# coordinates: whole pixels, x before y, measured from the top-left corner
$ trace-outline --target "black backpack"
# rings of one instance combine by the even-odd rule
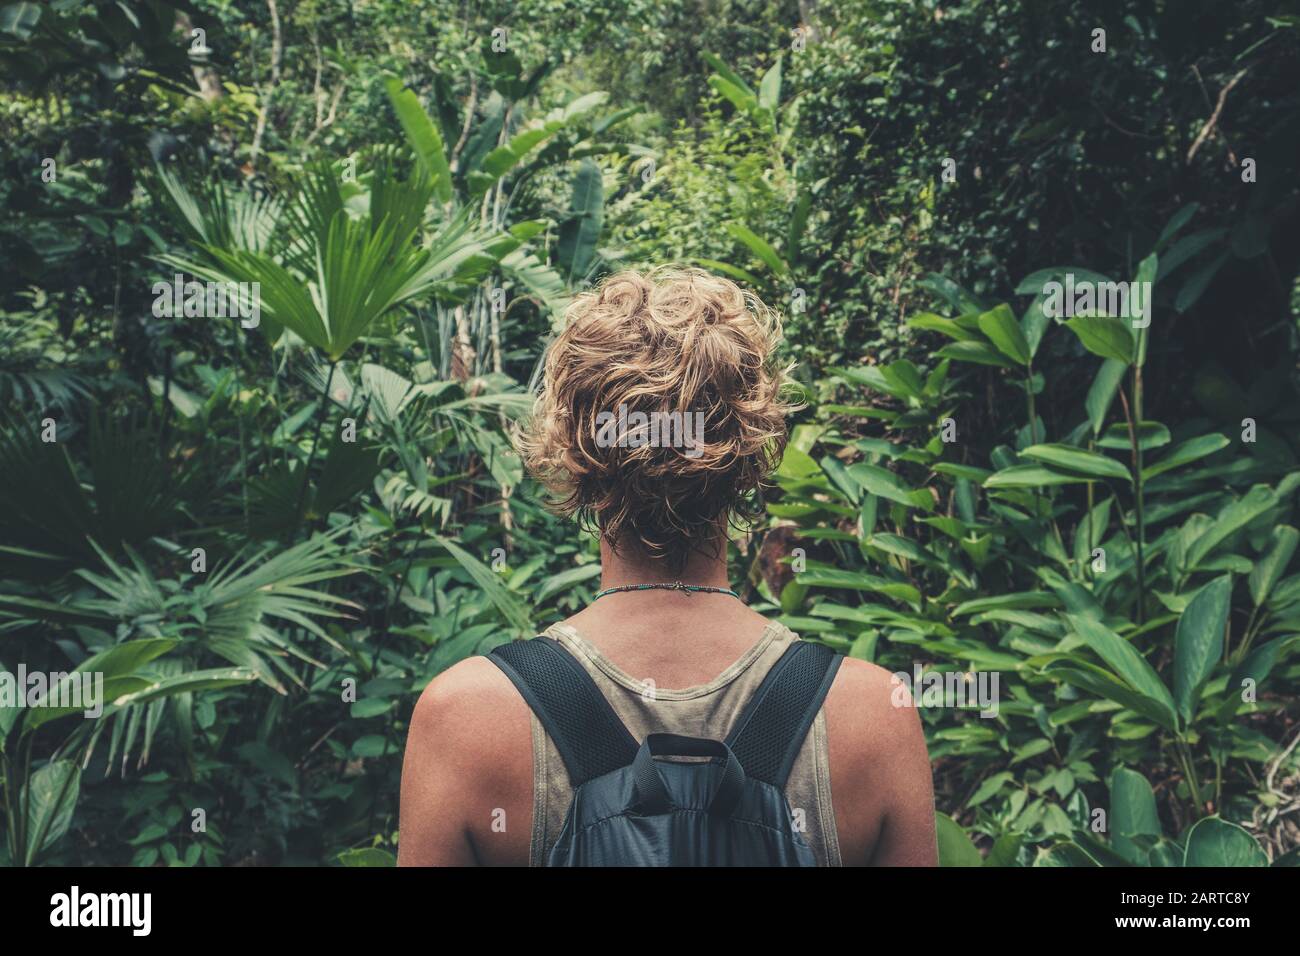
[[[816,866],[812,850],[794,827],[784,788],[793,764],[843,658],[822,645],[796,640],[762,680],[725,742],[654,732],[638,745],[581,664],[555,640],[542,637],[498,646],[488,657],[511,679],[554,742],[562,758],[574,793],[561,833],[546,862],[546,866]],[[659,756],[704,757],[707,762],[657,762]]]

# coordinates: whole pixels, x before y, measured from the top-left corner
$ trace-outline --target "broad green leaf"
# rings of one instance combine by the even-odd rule
[[[883,375],[879,367],[875,366],[857,366],[831,369],[832,373],[843,378],[848,382],[865,386],[900,399],[905,399],[909,397],[908,392],[902,387]]]
[[[75,669],[79,672],[102,672],[106,678],[131,675],[145,664],[162,656],[177,646],[180,642],[171,638],[146,638],[115,645],[89,658]]]
[[[848,474],[867,492],[910,507],[921,508],[927,511],[934,511],[934,499],[930,491],[923,489],[911,489],[904,485],[900,478],[886,469],[864,463],[858,463],[849,467]]]
[[[1172,438],[1166,426],[1158,422],[1144,421],[1136,429],[1137,444],[1144,452],[1167,445]],[[1118,450],[1130,450],[1133,443],[1129,427],[1126,423],[1117,423],[1109,427],[1097,443],[1099,447]]]
[[[1093,433],[1099,433],[1114,397],[1119,388],[1127,368],[1127,364],[1117,359],[1107,359],[1101,365],[1087,394],[1085,403]]]
[[[1007,305],[1002,303],[994,309],[980,315],[978,320],[980,329],[1003,354],[1018,364],[1027,366],[1031,359],[1030,348],[1019,323]]]
[[[1135,278],[1130,287],[1142,295],[1142,307],[1140,324],[1132,303],[1129,304],[1130,323],[1135,340],[1135,364],[1139,367],[1144,367],[1150,333],[1150,324],[1152,320],[1154,287],[1157,278],[1159,261],[1156,253],[1152,252],[1140,262]]]
[[[951,319],[938,316],[932,313],[922,313],[909,319],[906,326],[939,333],[960,342],[971,342],[983,344],[983,340],[979,335],[964,328]]]
[[[80,782],[80,768],[76,762],[69,760],[55,760],[33,772],[23,793],[27,808],[27,841],[23,863],[30,866],[42,851],[51,846],[66,833],[71,823],[79,796]]]
[[[1282,525],[1272,528],[1269,548],[1258,560],[1249,578],[1249,587],[1253,602],[1258,607],[1265,602],[1288,565],[1300,540],[1300,531],[1288,525]]]
[[[1074,316],[1064,323],[1073,330],[1087,350],[1106,359],[1113,359],[1128,365],[1132,364],[1134,357],[1134,341],[1126,320],[1108,316]]]
[[[1131,644],[1093,618],[1077,614],[1068,614],[1067,618],[1074,630],[1095,653],[1122,679],[1134,690],[1156,702],[1163,709],[1167,709],[1171,716],[1175,711],[1174,702],[1168,690],[1152,667]]]
[[[119,697],[113,702],[119,706],[144,703],[182,693],[224,688],[252,682],[257,679],[256,673],[249,668],[213,668],[187,672],[153,681],[140,690]]]
[[[593,562],[591,564],[570,568],[553,575],[544,581],[538,589],[533,598],[534,602],[540,605],[553,595],[566,591],[576,585],[599,577],[601,572],[601,564]]]
[[[1196,569],[1205,557],[1227,538],[1241,529],[1276,505],[1278,500],[1277,493],[1265,485],[1254,485],[1250,491],[1221,510],[1215,519],[1187,550],[1185,568]]]
[[[795,578],[802,585],[863,590],[883,594],[914,605],[919,603],[920,593],[914,586],[905,582],[898,582],[867,573],[829,568],[810,567]]]
[[[1142,480],[1146,482],[1165,472],[1213,454],[1231,443],[1224,435],[1212,434],[1202,436],[1183,442],[1169,450],[1159,461],[1145,467],[1142,472]]]
[[[1188,867],[1263,867],[1269,865],[1267,854],[1250,834],[1240,826],[1216,817],[1207,817],[1194,824],[1187,834],[1183,866]]]
[[[963,478],[971,482],[982,485],[993,473],[989,470],[968,465],[950,462],[941,462],[931,465],[932,470],[938,473],[945,474],[957,478]]]
[[[1200,690],[1222,656],[1225,630],[1229,611],[1232,586],[1231,575],[1223,575],[1199,590],[1189,603],[1179,619],[1175,635],[1174,694],[1179,713],[1185,725],[1191,725]]]
[[[1171,732],[1177,731],[1177,717],[1171,702],[1168,706],[1132,688],[1123,680],[1109,670],[1081,660],[1069,659],[1059,659],[1046,664],[1044,672],[1058,677],[1071,685],[1116,702]]]
[[[1017,368],[1016,364],[1007,358],[999,351],[985,342],[973,341],[956,341],[942,347],[935,354],[941,358],[949,358],[972,363],[1009,368]]]
[[[591,159],[584,159],[574,175],[569,217],[561,223],[556,248],[556,264],[571,286],[582,281],[590,271],[597,255],[597,246],[603,225],[603,182],[599,166]]]
[[[983,859],[974,844],[961,826],[944,813],[936,813],[936,831],[939,865],[943,867],[982,867]]]
[[[1130,838],[1137,836],[1159,837],[1164,834],[1159,820],[1153,791],[1147,779],[1140,773],[1125,767],[1117,767],[1113,773],[1109,784],[1110,800],[1109,826],[1114,849],[1131,862],[1140,864],[1146,852]]]
[[[442,137],[437,126],[428,116],[415,93],[405,87],[397,77],[386,77],[384,83],[389,99],[420,164],[431,177],[435,192],[440,202],[449,202],[452,195],[451,174]]]
[[[1076,473],[1060,471],[1043,466],[1023,464],[1005,468],[995,473],[984,481],[983,487],[990,489],[1013,488],[1036,488],[1045,486],[1081,483],[1094,480]]]
[[[870,535],[866,540],[866,544],[900,557],[926,564],[939,564],[937,557],[927,551],[918,544],[900,535],[882,533]]]
[[[1121,463],[1105,455],[1061,444],[1039,444],[1023,449],[1020,453],[1022,457],[1042,462],[1062,470],[1076,473],[1097,479],[1112,478],[1131,481],[1128,469]]]
[[[925,386],[917,369],[914,364],[904,359],[879,368],[881,375],[909,398],[920,399],[924,392]]]

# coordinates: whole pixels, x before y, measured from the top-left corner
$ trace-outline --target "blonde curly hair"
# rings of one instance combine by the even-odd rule
[[[780,399],[790,371],[775,365],[775,349],[780,337],[780,316],[731,281],[697,269],[663,266],[647,273],[623,272],[610,276],[592,291],[579,295],[566,312],[564,328],[548,349],[541,388],[533,414],[515,436],[527,469],[554,495],[553,509],[598,531],[616,549],[630,541],[679,570],[691,554],[717,545],[722,528],[761,513],[760,486],[782,456],[787,437],[784,416],[796,407]],[[681,416],[700,427],[694,444],[653,442],[643,425],[626,426],[637,412]]]

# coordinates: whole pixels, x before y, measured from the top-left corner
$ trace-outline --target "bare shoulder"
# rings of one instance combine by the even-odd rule
[[[889,671],[875,664],[847,656],[842,662],[826,701],[828,718],[853,729],[885,731],[899,729],[916,721],[917,717],[908,688]],[[865,743],[887,744],[885,740],[868,739],[860,742]],[[878,738],[881,734],[868,734],[867,738]]]
[[[461,661],[435,677],[424,690],[416,705],[411,722],[411,739],[438,753],[440,761],[462,770],[475,770],[475,779],[481,780],[521,752],[531,756],[528,707],[514,685],[499,668],[485,657],[475,656]]]
[[[483,656],[475,656],[464,659],[436,676],[426,687],[417,703],[412,722],[454,722],[463,727],[462,718],[491,716],[498,708],[515,703],[524,706],[522,699],[510,681],[500,669]]]
[[[883,667],[848,657],[842,663],[825,703],[833,803],[845,863],[884,862],[894,864],[925,863],[933,844],[933,799],[931,774],[922,725],[906,685]]]
[[[407,863],[526,863],[531,819],[531,784],[532,758],[529,708],[503,671],[484,657],[472,657],[458,663],[437,676],[422,692],[412,715],[403,768],[401,811],[401,854]]]

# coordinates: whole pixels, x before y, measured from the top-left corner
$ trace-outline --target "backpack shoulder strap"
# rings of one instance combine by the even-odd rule
[[[639,746],[619,719],[586,670],[558,641],[543,636],[524,641],[515,641],[496,647],[488,656],[515,685],[556,745],[575,790],[589,780],[633,763]]]
[[[793,643],[766,675],[742,712],[727,741],[743,767],[747,777],[765,781],[783,790],[795,760],[838,670],[843,657],[824,645],[798,640]]]

